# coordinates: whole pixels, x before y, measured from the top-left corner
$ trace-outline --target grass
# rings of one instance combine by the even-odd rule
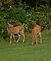
[[[0,61],[51,61],[51,34],[49,32],[48,36],[44,31],[43,33],[43,44],[39,44],[35,46],[32,45],[32,39],[31,35],[27,35],[26,40],[26,42],[24,43],[21,42],[17,43],[13,43],[10,45],[9,43],[5,43],[5,40],[4,42],[0,42]]]

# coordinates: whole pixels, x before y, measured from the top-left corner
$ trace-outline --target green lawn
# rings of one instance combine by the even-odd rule
[[[51,61],[51,34],[49,32],[48,36],[44,31],[43,36],[43,44],[39,44],[35,46],[32,45],[32,38],[29,34],[28,36],[27,34],[26,41],[25,43],[20,42],[18,43],[13,43],[10,45],[9,43],[1,42],[0,43],[0,61]]]

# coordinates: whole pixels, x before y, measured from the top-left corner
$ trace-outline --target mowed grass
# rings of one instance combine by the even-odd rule
[[[43,38],[42,37],[43,40],[43,44],[32,45],[32,38],[31,34],[27,34],[25,43],[21,42],[17,43],[13,43],[13,41],[11,45],[6,41],[7,42],[4,41],[0,42],[0,61],[51,61],[51,34],[50,32],[47,36],[46,32],[43,32],[43,36],[42,34]]]

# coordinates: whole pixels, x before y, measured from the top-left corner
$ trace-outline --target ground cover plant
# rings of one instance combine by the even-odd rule
[[[38,44],[35,46],[36,45],[32,45],[32,38],[31,34],[27,35],[25,43],[20,42],[16,43],[11,42],[13,43],[10,45],[9,42],[5,41],[4,40],[0,42],[0,61],[51,61],[51,36],[50,32],[47,36],[46,32],[43,32],[42,37],[43,35],[43,44]]]

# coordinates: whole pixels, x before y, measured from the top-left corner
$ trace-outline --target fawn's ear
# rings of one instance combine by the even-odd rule
[[[8,23],[7,23],[8,25],[10,24]]]
[[[7,25],[11,24],[9,23],[8,21]]]

